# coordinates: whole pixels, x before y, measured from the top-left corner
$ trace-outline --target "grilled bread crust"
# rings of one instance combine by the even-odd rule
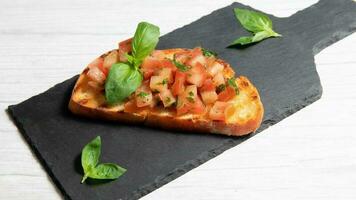
[[[232,136],[240,136],[249,134],[257,130],[262,121],[264,110],[258,91],[246,77],[240,76],[235,79],[239,89],[239,92],[232,102],[236,110],[227,121],[215,121],[211,120],[205,115],[199,115],[187,114],[180,116],[176,116],[176,111],[173,109],[165,109],[162,107],[156,107],[152,109],[140,109],[133,113],[124,112],[124,104],[109,106],[105,103],[105,97],[104,92],[93,88],[88,85],[89,79],[87,75],[88,68],[86,68],[79,77],[73,89],[71,98],[69,102],[69,109],[72,113],[83,116],[96,119],[101,119],[115,121],[132,124],[138,124],[170,130],[176,130],[194,132],[222,134]],[[224,64],[226,69],[224,73],[225,78],[230,78],[234,76],[234,71],[226,61],[218,60]],[[167,56],[171,56],[176,52],[183,50],[181,49],[169,49],[167,50],[162,50]],[[101,56],[105,57],[108,53]]]

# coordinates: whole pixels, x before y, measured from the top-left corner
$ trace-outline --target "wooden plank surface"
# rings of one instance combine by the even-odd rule
[[[243,143],[184,175],[143,198],[144,199],[300,199],[356,199],[356,193],[356,122],[356,35],[354,34],[324,50],[315,58],[317,67],[324,90],[323,97],[317,102]],[[68,1],[13,0],[0,2],[0,106],[3,111],[8,105],[18,103],[80,72],[87,63],[99,53],[115,47],[118,41],[130,36],[138,21],[146,20],[159,25],[163,34],[192,21],[232,2],[224,0],[208,1],[197,0],[193,1],[113,1]],[[0,199],[61,199],[60,195],[5,112],[0,114],[0,174]],[[280,17],[285,17],[316,2],[317,1],[245,0],[240,2]]]

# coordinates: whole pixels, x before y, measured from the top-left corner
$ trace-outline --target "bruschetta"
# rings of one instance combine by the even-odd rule
[[[69,108],[72,113],[87,117],[155,127],[171,130],[179,130],[192,132],[213,133],[235,136],[242,136],[255,131],[260,125],[263,117],[264,109],[258,91],[250,81],[244,76],[236,76],[234,71],[228,63],[221,59],[214,53],[199,47],[192,49],[177,48],[151,51],[148,56],[144,57],[137,67],[138,75],[142,77],[138,83],[131,83],[127,87],[137,84],[137,88],[126,97],[117,102],[112,102],[111,97],[105,92],[111,92],[109,80],[113,79],[114,73],[112,67],[118,67],[117,63],[129,63],[132,55],[134,39],[130,39],[119,43],[119,48],[110,51],[97,58],[88,65],[80,75],[74,87],[69,103]]]

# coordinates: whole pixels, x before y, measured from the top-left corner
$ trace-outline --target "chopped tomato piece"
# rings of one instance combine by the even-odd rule
[[[169,89],[165,89],[159,93],[160,100],[161,100],[164,106],[164,107],[168,107],[172,105],[172,104],[176,102],[176,98],[175,98],[172,93]]]
[[[196,48],[192,51],[191,56],[191,57],[187,63],[187,64],[193,67],[198,63],[199,63],[204,66],[208,65],[207,64],[207,60],[206,58],[202,53],[200,48]]]
[[[166,81],[167,79],[168,83],[172,83],[174,80],[173,81],[173,76],[172,69],[168,68],[162,68],[156,72],[159,73],[156,75],[163,77]]]
[[[198,47],[194,48],[192,51],[191,49],[190,55],[191,57],[195,57],[198,56],[203,55],[203,53],[200,47]]]
[[[132,45],[132,39],[134,38],[130,38],[128,39],[127,39],[123,41],[122,40],[119,44],[119,49],[123,50],[125,52],[130,53],[132,51],[132,47],[131,43]]]
[[[225,102],[231,100],[236,94],[235,89],[230,86],[229,86],[225,88],[225,90],[219,93],[218,98],[219,101],[223,101]]]
[[[104,73],[96,66],[92,66],[94,67],[90,67],[87,73],[87,75],[91,80],[96,82],[100,84],[104,84],[106,77]]]
[[[117,51],[115,50],[111,51],[104,59],[103,63],[103,67],[107,69],[109,71],[112,65],[118,62],[119,60],[119,55]]]
[[[143,107],[148,106],[152,104],[153,98],[152,93],[150,89],[147,81],[146,81],[136,90],[135,95],[136,99],[136,103],[137,107]]]
[[[192,85],[188,86],[183,94],[179,95],[178,100],[177,111],[177,115],[181,115],[186,113],[199,114],[200,114],[204,113],[205,109],[205,107],[201,100],[197,94],[197,88],[195,85]]]
[[[184,64],[188,61],[190,57],[187,53],[188,52],[183,51],[185,52],[180,52],[175,54],[175,60],[180,63],[183,64]]]
[[[215,91],[216,88],[212,80],[210,79],[206,79],[204,82],[204,83],[200,89],[200,92],[209,91]]]
[[[152,91],[156,91],[160,92],[164,90],[165,89],[167,89],[168,81],[168,80],[161,76],[152,76],[150,79],[150,88]]]
[[[119,43],[119,59],[121,62],[125,62],[127,61],[126,54],[130,53],[132,50],[132,38],[125,40]]]
[[[226,108],[229,104],[225,102],[218,101],[217,100],[211,109],[210,108],[209,114],[209,118],[213,120],[224,121],[225,119],[225,115],[224,113]]]
[[[178,116],[188,113],[189,109],[189,105],[186,102],[185,96],[183,95],[179,95],[181,96],[178,96],[177,106],[176,110],[177,108],[177,114]]]
[[[225,82],[224,77],[222,73],[218,73],[214,76],[213,81],[216,87],[220,86],[221,85],[225,84]]]
[[[205,69],[203,65],[199,63],[198,63],[190,69],[187,73],[187,82],[196,85],[197,87],[201,87],[203,84],[206,78],[206,73]]]
[[[195,100],[195,103],[193,104],[191,109],[190,112],[194,114],[203,114],[205,111],[205,106],[201,100],[199,96],[197,96]]]
[[[210,76],[211,75],[213,77],[218,73],[223,71],[224,70],[224,66],[218,62],[214,62],[212,65],[207,68],[207,70]]]
[[[97,65],[100,70],[106,75],[104,76],[107,76],[109,72],[109,69],[104,67],[103,63],[104,65],[104,59],[103,58],[99,58],[98,61],[98,65]]]
[[[186,74],[180,71],[176,71],[175,78],[175,80],[172,86],[172,91],[174,96],[177,96],[183,93],[185,88],[184,83],[185,83],[186,75]]]
[[[215,102],[218,98],[218,96],[216,92],[215,93],[215,89],[214,91],[205,91],[201,92],[201,96],[203,101],[206,105],[209,104],[211,104]]]
[[[153,57],[149,56],[147,57],[146,57],[141,65],[141,70],[143,73],[145,81],[146,80],[150,78],[154,73],[157,69],[159,69],[161,64],[159,60]]]
[[[161,60],[160,63],[160,67],[163,68],[168,68],[172,70],[172,72],[174,72],[178,69],[177,68],[172,62],[172,61],[169,60],[165,58],[166,59]]]
[[[142,71],[144,75],[144,79],[149,79],[157,70],[157,73],[159,69],[164,69],[166,68],[171,70],[171,72],[175,72],[177,69],[176,67],[170,60],[166,59],[160,60],[155,57],[149,56],[147,57],[146,57],[141,65],[141,71]]]

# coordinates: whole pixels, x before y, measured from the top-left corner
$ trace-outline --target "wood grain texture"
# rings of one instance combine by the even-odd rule
[[[269,199],[275,198],[302,199],[356,199],[356,159],[355,134],[356,94],[355,83],[356,77],[355,34],[321,52],[316,58],[317,67],[324,90],[322,99],[298,113],[231,150],[201,166],[143,198],[148,199]],[[198,18],[219,7],[230,4],[230,1],[187,1],[171,2],[167,1],[143,2],[144,11],[138,9],[138,2],[126,2],[118,4],[113,1],[104,3],[97,6],[91,2],[82,2],[72,3],[68,1],[55,2],[47,1],[9,1],[0,3],[0,79],[0,106],[3,110],[10,104],[18,103],[79,72],[85,64],[99,52],[112,48],[118,40],[128,37],[131,33],[120,30],[133,30],[136,23],[143,19],[159,24],[164,33]],[[16,129],[4,112],[0,116],[0,136],[2,143],[0,150],[0,199],[60,199],[54,188]],[[316,1],[296,2],[275,1],[241,1],[244,3],[278,16],[286,16]],[[116,19],[120,25],[107,24],[115,13],[130,10],[127,15],[120,15],[121,19]],[[107,11],[100,14],[94,14],[98,9]]]

